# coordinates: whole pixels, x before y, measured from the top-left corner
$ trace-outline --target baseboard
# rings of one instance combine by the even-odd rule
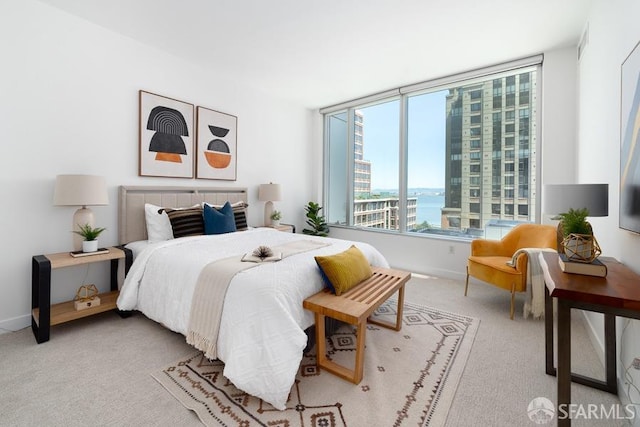
[[[17,331],[25,328],[31,325],[31,315],[24,315],[17,317],[9,319],[0,320],[0,334]]]
[[[398,268],[407,270],[412,271],[412,275],[419,277],[436,277],[444,279],[457,280],[464,282],[466,278],[466,273],[461,273],[457,271],[435,268],[428,271],[418,271],[404,268],[396,267]],[[396,268],[394,265],[392,268]]]

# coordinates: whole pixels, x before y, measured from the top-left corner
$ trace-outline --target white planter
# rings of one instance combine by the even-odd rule
[[[272,220],[271,223],[272,226],[275,227],[279,226],[280,224],[280,220]]]
[[[86,241],[86,240],[82,242],[82,248],[83,252],[96,252],[98,249],[98,240]]]

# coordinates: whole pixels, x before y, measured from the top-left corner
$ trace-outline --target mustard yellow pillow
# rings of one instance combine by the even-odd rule
[[[334,255],[326,256],[316,256],[315,259],[322,273],[328,287],[338,296],[368,278],[373,274],[370,264],[362,252],[353,244],[348,250]]]

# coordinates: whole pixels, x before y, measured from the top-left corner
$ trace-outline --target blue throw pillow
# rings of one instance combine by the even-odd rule
[[[233,209],[230,203],[226,202],[224,206],[220,209],[218,209],[207,204],[204,204],[204,209],[203,213],[204,221],[204,231],[206,235],[227,233],[236,231],[235,219]]]

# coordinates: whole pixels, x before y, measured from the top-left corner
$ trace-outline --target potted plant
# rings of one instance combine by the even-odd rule
[[[559,214],[557,218],[561,220],[558,226],[559,239],[562,238],[558,245],[558,250],[564,253],[570,261],[591,262],[600,255],[600,249],[598,244],[593,235],[592,227],[586,219],[589,213],[586,208],[578,209],[574,209],[570,208],[567,212]]]
[[[324,216],[320,215],[319,213],[322,208],[319,204],[310,201],[305,208],[306,212],[307,221],[305,222],[312,228],[306,228],[302,230],[304,234],[320,236],[327,236],[329,232],[329,228],[325,220]]]
[[[73,232],[83,237],[84,238],[83,245],[83,252],[94,252],[98,250],[98,242],[97,238],[106,228],[97,227],[96,229],[89,224],[82,225],[78,224],[79,230],[74,230]]]
[[[280,211],[276,210],[274,210],[271,215],[270,217],[271,219],[271,225],[275,227],[278,226],[279,226],[280,222],[281,217],[282,219],[282,214]]]

